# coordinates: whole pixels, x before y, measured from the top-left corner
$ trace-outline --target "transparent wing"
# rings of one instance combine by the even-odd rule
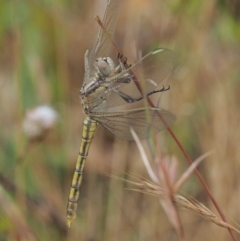
[[[97,57],[108,57],[110,48],[112,47],[112,45],[109,39],[103,31],[101,27],[98,34],[97,40],[93,48],[90,53],[87,51],[85,55],[85,69],[84,82],[82,83],[85,83],[94,75],[94,71],[93,64]],[[119,13],[120,1],[118,0],[108,0],[106,8],[102,22],[111,37],[113,37]]]
[[[121,139],[128,140],[134,140],[130,132],[131,126],[135,131],[140,139],[145,139],[149,137],[151,132],[151,128],[158,132],[164,129],[166,129],[166,125],[169,126],[176,120],[175,116],[169,112],[163,109],[155,108],[142,108],[133,110],[121,112],[103,113],[95,113],[91,115],[91,119],[92,118],[97,121],[116,136]],[[167,124],[165,125],[162,120]],[[149,121],[146,120],[149,119]]]
[[[158,85],[161,83],[171,75],[175,67],[177,62],[177,58],[175,53],[168,49],[159,49],[149,53],[136,63],[129,68],[116,75],[106,79],[102,85],[107,86],[106,90],[95,93],[89,98],[89,102],[95,107],[93,111],[103,111],[109,108],[135,102],[141,100],[145,96],[156,92],[163,87]],[[131,78],[132,75],[136,76],[137,80],[139,81],[143,91],[143,96],[138,89],[135,83],[133,78]],[[127,81],[128,77],[125,76],[130,76],[129,82]]]

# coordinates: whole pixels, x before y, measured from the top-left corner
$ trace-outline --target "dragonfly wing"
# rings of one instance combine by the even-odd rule
[[[85,70],[84,83],[88,81],[90,77],[94,75],[94,71],[93,64],[97,57],[108,57],[110,48],[112,47],[111,41],[110,40],[101,28],[100,29],[98,35],[97,40],[88,57],[88,53],[85,54]],[[113,37],[115,30],[119,13],[120,4],[120,0],[108,0],[107,4],[102,23],[111,37]]]
[[[157,87],[159,84],[165,82],[163,81],[168,79],[167,78],[171,76],[176,66],[177,62],[177,58],[176,54],[172,50],[166,49],[158,49],[154,51],[153,51],[146,55],[130,68],[130,69],[138,79],[140,82],[143,88],[148,93]]]
[[[130,130],[131,126],[137,134],[140,139],[144,139],[149,138],[152,130],[159,132],[160,131],[167,128],[169,126],[176,120],[175,116],[169,112],[163,109],[155,108],[142,108],[138,109],[122,112],[102,113],[93,113],[90,117],[97,121],[111,132],[116,136],[121,139],[128,140],[133,140],[132,134],[131,134]]]
[[[140,83],[144,92],[148,93],[152,91],[161,83],[166,79],[171,76],[176,66],[177,62],[177,58],[176,54],[172,50],[166,49],[158,49],[151,52],[146,55],[141,59],[134,64],[129,68],[123,71],[115,76],[111,77],[111,80],[106,80],[110,82],[112,81],[115,82],[121,82],[121,79],[128,73],[134,75]],[[127,88],[127,85],[121,85],[121,89]]]

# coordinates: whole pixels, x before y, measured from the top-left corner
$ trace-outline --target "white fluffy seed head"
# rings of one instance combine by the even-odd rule
[[[23,130],[28,139],[33,140],[43,137],[47,132],[48,131],[54,127],[58,118],[58,114],[55,110],[48,106],[40,106],[26,112],[26,114],[25,118],[23,122]]]

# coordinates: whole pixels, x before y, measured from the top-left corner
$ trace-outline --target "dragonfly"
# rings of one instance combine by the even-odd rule
[[[84,165],[87,158],[89,149],[98,125],[100,124],[111,132],[118,138],[129,141],[134,140],[129,128],[133,128],[140,139],[144,139],[150,136],[149,126],[158,132],[166,128],[173,123],[176,119],[174,115],[166,110],[157,107],[155,108],[148,107],[140,108],[135,108],[123,111],[116,110],[119,106],[132,104],[158,92],[166,91],[165,87],[158,89],[158,85],[173,71],[176,63],[176,56],[174,52],[168,49],[157,49],[147,54],[134,64],[130,66],[120,61],[119,55],[117,66],[108,55],[112,46],[111,37],[113,37],[117,21],[120,4],[120,0],[108,0],[102,22],[105,29],[109,35],[107,36],[101,27],[99,31],[96,43],[91,51],[87,50],[84,58],[85,72],[82,86],[80,90],[80,96],[84,112],[87,116],[83,123],[82,132],[82,138],[75,170],[68,200],[67,213],[67,224],[69,228],[76,216],[77,207],[80,193],[80,187],[82,182]],[[144,79],[143,88],[139,89],[136,85],[136,80]],[[147,114],[150,118],[146,118]]]

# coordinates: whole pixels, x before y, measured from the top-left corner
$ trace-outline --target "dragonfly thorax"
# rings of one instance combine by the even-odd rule
[[[113,61],[110,57],[100,57],[96,59],[94,65],[95,68],[97,73],[100,77],[107,77],[114,71],[115,67],[115,65]]]
[[[101,92],[105,90],[107,87],[103,84],[106,80],[106,78],[110,76],[114,73],[115,73],[115,67],[114,63],[112,59],[108,57],[100,57],[95,60],[94,65],[96,73],[94,77],[92,77],[90,81],[85,84],[84,84],[80,90],[80,94],[83,108],[86,114],[90,113],[90,110],[102,103],[103,100],[100,100],[94,104],[96,104],[96,106],[92,106],[89,102],[92,98],[96,98],[93,96],[97,95],[97,92]]]
[[[92,80],[84,85],[82,87],[80,90],[80,95],[82,99],[86,98],[89,94],[93,93],[96,89],[100,87],[100,85],[101,79],[99,78],[94,78],[96,77],[92,78]]]

